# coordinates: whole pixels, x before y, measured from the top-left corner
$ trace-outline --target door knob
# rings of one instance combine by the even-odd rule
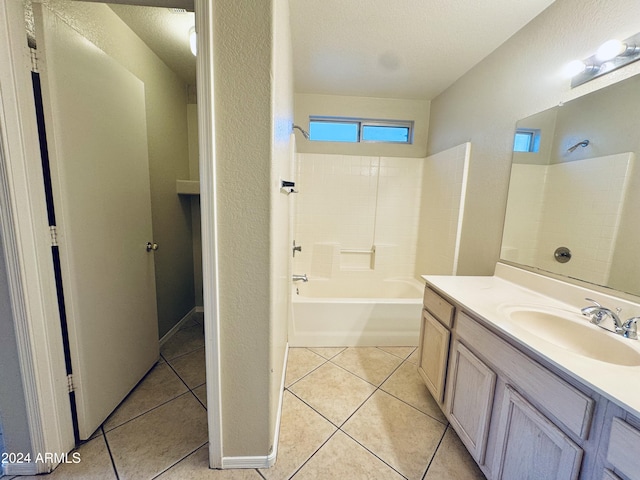
[[[157,243],[147,242],[146,247],[146,251],[149,252],[154,251],[158,249],[158,245]]]

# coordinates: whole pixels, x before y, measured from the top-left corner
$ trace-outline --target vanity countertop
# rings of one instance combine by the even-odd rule
[[[482,320],[490,327],[517,344],[527,347],[559,369],[635,415],[640,417],[640,365],[630,366],[609,363],[585,356],[552,343],[522,328],[509,318],[508,312],[511,307],[528,308],[554,311],[584,323],[588,327],[611,337],[607,343],[609,347],[632,348],[640,353],[640,340],[627,339],[590,324],[588,318],[580,315],[580,308],[589,304],[584,298],[593,298],[609,308],[622,307],[622,318],[640,315],[640,305],[632,302],[597,292],[503,264],[498,264],[495,276],[446,276],[426,275],[422,277],[430,287],[453,300],[465,310]]]

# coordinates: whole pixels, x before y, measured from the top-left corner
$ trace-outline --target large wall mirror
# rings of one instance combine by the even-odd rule
[[[640,164],[640,91],[640,74],[602,89],[517,122],[508,200],[501,253],[502,260],[607,287],[640,296]]]

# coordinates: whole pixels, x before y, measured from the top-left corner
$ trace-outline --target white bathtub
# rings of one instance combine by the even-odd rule
[[[310,279],[308,283],[296,283],[292,296],[293,312],[289,330],[289,346],[323,347],[342,346],[416,346],[418,342],[422,304],[423,284],[415,279],[402,279],[386,280],[376,283],[359,280],[355,281],[317,280]]]

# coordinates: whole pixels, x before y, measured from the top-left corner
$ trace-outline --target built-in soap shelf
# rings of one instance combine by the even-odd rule
[[[199,180],[176,180],[176,188],[177,194],[182,195],[200,195],[200,185]]]

